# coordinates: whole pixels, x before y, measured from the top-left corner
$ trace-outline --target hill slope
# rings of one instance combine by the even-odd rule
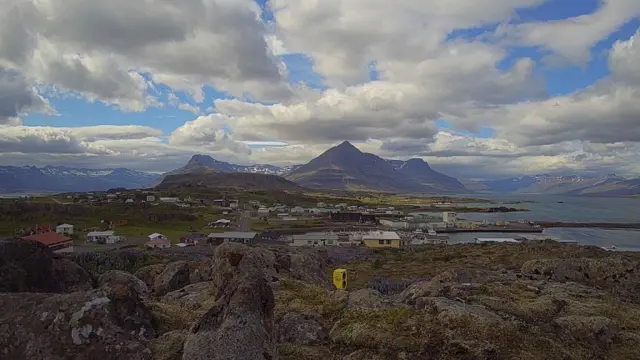
[[[557,176],[546,174],[527,176],[496,180],[477,182],[473,185],[467,183],[467,187],[483,192],[508,193],[528,193],[551,194],[571,194],[578,195],[596,193],[604,191],[612,191],[621,187],[627,180],[614,174],[601,177],[579,176],[575,175],[567,176]]]
[[[433,171],[426,163],[419,164],[415,161],[405,162],[406,169],[401,164],[398,169],[392,163],[373,154],[363,153],[350,143],[346,141],[328,150],[308,163],[297,168],[285,177],[305,187],[316,188],[346,190],[366,190],[396,192],[434,192],[451,191],[462,186],[457,180]]]
[[[161,189],[175,187],[210,187],[233,188],[257,190],[301,190],[300,186],[279,176],[253,173],[228,173],[218,172],[212,169],[202,166],[192,166],[183,168],[182,172],[165,176],[162,180],[156,187]]]
[[[455,178],[438,172],[432,169],[427,162],[421,159],[414,158],[406,161],[390,160],[389,161],[396,170],[402,174],[413,179],[421,184],[421,185],[438,189],[445,191],[462,193],[468,191],[463,184]]]
[[[88,169],[48,166],[40,168],[33,166],[16,167],[12,166],[2,166],[0,170],[0,193],[23,192],[64,192],[101,191],[119,187],[130,188],[142,188],[150,186],[159,176],[122,168],[110,169]]]

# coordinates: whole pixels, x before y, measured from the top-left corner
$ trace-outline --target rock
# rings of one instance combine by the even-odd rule
[[[331,293],[331,297],[332,301],[338,303],[342,304],[342,303],[346,304],[348,300],[349,296],[349,293],[345,290],[339,289],[337,290],[336,290]]]
[[[0,305],[3,310],[0,317],[0,359],[60,360],[66,359],[85,360],[95,359],[120,360],[151,360],[151,353],[146,346],[147,340],[154,337],[154,332],[148,321],[149,315],[139,311],[135,311],[135,307],[145,308],[143,304],[139,303],[134,299],[110,298],[100,289],[86,292],[79,292],[67,294],[0,294]],[[125,303],[132,305],[134,309],[124,306]]]
[[[156,278],[160,275],[166,266],[165,264],[157,264],[143,267],[136,271],[133,275],[145,283],[149,289],[153,289],[155,282]]]
[[[275,360],[279,359],[278,353],[274,338],[273,312],[274,308],[274,294],[263,273],[264,260],[259,250],[235,243],[224,243],[216,248],[213,261],[214,269],[214,283],[219,289],[216,303],[191,329],[192,334],[188,336],[184,346],[183,360],[233,360],[254,359]]]
[[[387,308],[395,306],[392,300],[384,296],[377,291],[372,289],[361,289],[356,291],[348,293],[347,308]]]
[[[348,355],[343,357],[342,360],[387,360],[387,358],[375,351],[367,349],[361,349],[353,352]]]
[[[328,341],[328,336],[320,324],[315,320],[309,316],[294,312],[291,312],[284,315],[279,324],[278,331],[278,341],[281,343],[291,343],[305,345],[309,345],[326,344]]]
[[[170,292],[181,288],[189,284],[190,279],[188,262],[184,261],[179,261],[168,264],[162,272],[156,279],[154,286],[154,291],[157,296],[162,296]]]
[[[98,280],[98,286],[108,292],[115,292],[122,291],[119,287],[131,288],[135,292],[139,294],[145,294],[149,292],[147,285],[140,279],[129,273],[117,270],[111,270],[100,276]]]
[[[201,282],[188,285],[183,288],[171,292],[162,297],[161,301],[166,303],[177,304],[184,308],[194,310],[201,308],[202,306],[215,298],[217,292],[217,288],[213,282]]]
[[[556,319],[554,323],[562,335],[580,341],[586,341],[595,345],[606,345],[612,343],[620,331],[619,325],[614,321],[606,317],[600,316],[568,316]]]
[[[495,360],[500,359],[497,348],[490,343],[478,341],[466,341],[454,340],[449,343],[446,353],[448,354],[447,358],[456,359],[483,360]]]
[[[153,360],[182,360],[183,348],[187,333],[186,331],[171,331],[151,341],[150,346],[149,346],[153,355]]]
[[[425,308],[433,310],[437,315],[438,320],[444,324],[451,325],[456,323],[457,321],[471,319],[476,322],[489,324],[493,323],[498,325],[504,321],[500,316],[481,305],[467,304],[445,298],[424,298],[424,304],[419,308]]]
[[[91,290],[92,284],[90,275],[82,268],[70,260],[59,257],[48,248],[38,242],[15,239],[0,240],[0,292],[33,292],[56,293]]]

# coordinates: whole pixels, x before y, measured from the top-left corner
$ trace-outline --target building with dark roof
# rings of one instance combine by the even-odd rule
[[[22,240],[32,241],[36,241],[48,247],[53,251],[58,252],[62,252],[73,251],[73,245],[72,238],[67,236],[62,235],[55,232],[45,232],[21,237]]]

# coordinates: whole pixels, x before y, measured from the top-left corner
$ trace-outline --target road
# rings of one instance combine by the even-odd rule
[[[242,211],[238,221],[238,231],[243,232],[248,232],[249,230],[249,221],[251,216],[249,211],[243,210],[245,211]]]

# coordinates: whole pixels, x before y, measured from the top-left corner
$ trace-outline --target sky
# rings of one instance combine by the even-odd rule
[[[640,177],[640,1],[629,0],[279,0],[1,0],[0,13],[0,165],[59,165],[89,168],[125,167],[142,171],[163,172],[182,166],[196,152],[234,163],[288,165],[304,163],[346,139],[362,150],[390,159],[423,158],[439,171],[462,178],[484,179],[545,173],[597,175],[614,173],[629,177]]]

